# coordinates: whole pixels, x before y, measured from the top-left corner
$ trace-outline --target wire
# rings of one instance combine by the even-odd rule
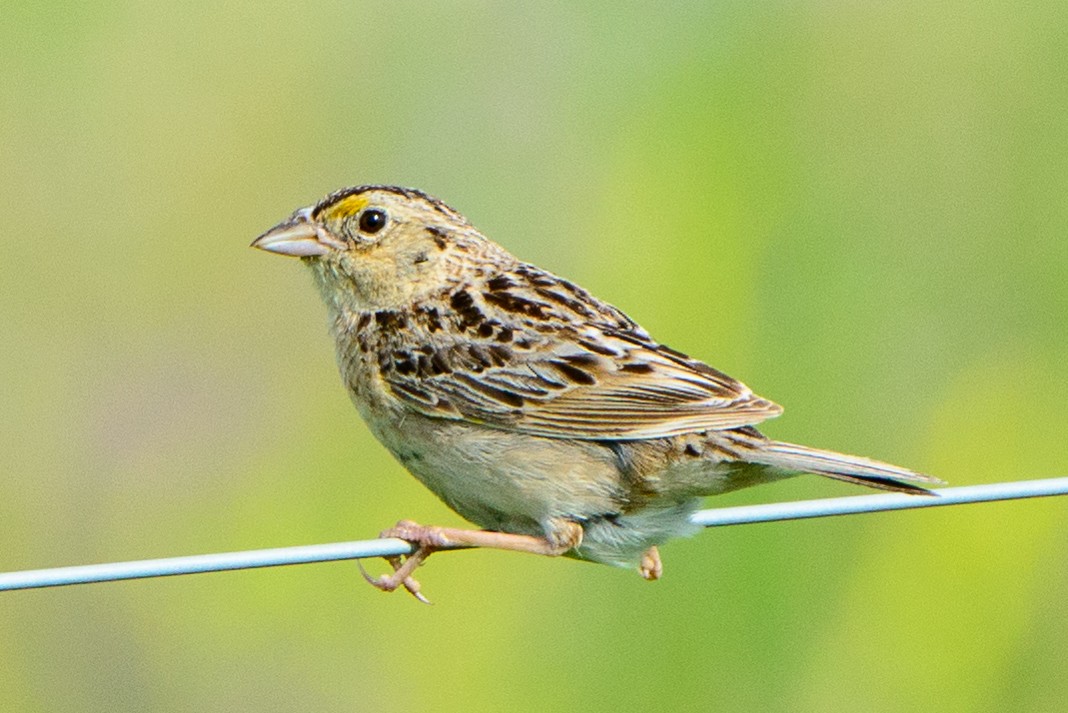
[[[298,564],[411,554],[413,546],[404,540],[388,538],[370,540],[214,554],[0,573],[0,591],[49,587],[78,584]],[[693,523],[707,527],[790,520],[840,515],[1063,495],[1068,494],[1068,477],[950,488],[933,491],[934,497],[900,494],[869,495],[702,510],[690,516]]]
[[[707,527],[800,519],[884,511],[900,510],[1062,495],[1068,494],[1068,477],[1060,478],[944,488],[932,491],[937,497],[893,493],[745,506],[698,511],[690,518],[694,523]]]

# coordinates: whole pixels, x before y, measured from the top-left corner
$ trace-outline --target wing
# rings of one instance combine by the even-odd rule
[[[392,394],[429,416],[465,419],[485,425],[548,437],[580,439],[647,439],[751,425],[781,414],[781,407],[752,393],[744,384],[696,360],[653,341],[645,331],[616,308],[599,301],[581,288],[525,264],[486,281],[478,288],[458,289],[448,299],[450,312],[416,320],[418,328],[408,334],[426,334],[419,345],[391,349],[392,358],[380,364],[380,372]]]

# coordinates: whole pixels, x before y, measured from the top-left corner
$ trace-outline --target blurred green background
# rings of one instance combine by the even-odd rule
[[[0,212],[4,217],[0,286],[0,571],[365,538],[402,517],[443,525],[462,522],[405,473],[368,434],[338,383],[321,303],[301,265],[247,249],[253,236],[341,185],[380,181],[415,186],[443,198],[519,256],[574,279],[627,311],[661,340],[739,377],[788,411],[765,429],[772,436],[879,457],[936,474],[955,485],[1068,475],[1068,33],[1063,2],[623,4],[367,3],[12,3],[0,14]],[[872,711],[1063,711],[1068,640],[1068,501],[1049,500],[716,530],[663,547],[667,576],[652,586],[622,569],[482,551],[438,556],[420,574],[434,607],[372,591],[346,563],[0,594],[0,711],[577,710]],[[853,494],[859,490],[810,476],[721,498],[716,505]]]

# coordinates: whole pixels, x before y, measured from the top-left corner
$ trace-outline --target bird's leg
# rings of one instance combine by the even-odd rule
[[[552,556],[561,555],[581,545],[583,533],[582,526],[573,521],[561,520],[552,522],[550,534],[543,538],[534,536],[478,530],[419,525],[411,521],[401,521],[395,526],[380,533],[380,537],[402,539],[417,547],[413,553],[405,557],[395,556],[386,558],[395,571],[391,574],[374,578],[361,569],[365,579],[376,588],[389,592],[402,586],[420,601],[430,603],[420,592],[420,585],[411,575],[436,550],[484,547]]]
[[[648,581],[654,581],[661,578],[663,570],[663,566],[659,554],[658,548],[654,545],[647,549],[642,556],[639,567],[639,571],[642,577]]]

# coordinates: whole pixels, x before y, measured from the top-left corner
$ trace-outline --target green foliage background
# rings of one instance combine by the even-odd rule
[[[16,0],[0,13],[0,571],[363,538],[402,517],[446,525],[460,522],[386,455],[359,421],[337,380],[322,307],[300,265],[247,249],[253,236],[334,188],[367,181],[413,185],[440,196],[517,254],[576,280],[629,312],[664,342],[705,359],[788,407],[769,434],[901,462],[960,485],[1068,474],[1068,80],[1068,19],[1061,3],[567,3],[32,3]],[[666,579],[653,585],[610,567],[487,552],[436,556],[420,575],[435,607],[371,591],[349,563],[0,594],[0,709],[7,711],[551,710],[910,711],[1063,711],[1068,623],[1068,505],[1052,500],[718,530],[665,546]],[[717,505],[851,494],[857,490],[809,477],[724,497]]]

